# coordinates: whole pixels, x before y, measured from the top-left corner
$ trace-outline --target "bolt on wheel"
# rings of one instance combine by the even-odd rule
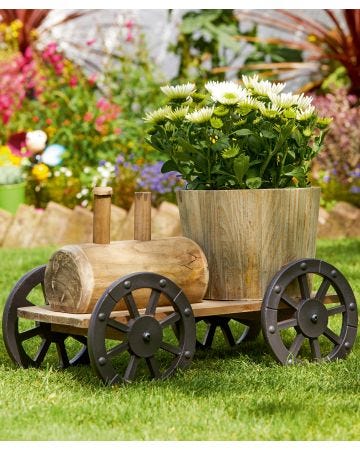
[[[181,289],[169,279],[153,273],[136,273],[121,278],[112,284],[104,293],[97,303],[91,317],[88,333],[89,352],[91,363],[96,373],[107,385],[111,385],[122,382],[131,382],[138,376],[149,372],[151,378],[165,379],[178,369],[188,367],[194,355],[196,338],[195,321],[190,304]],[[138,290],[148,290],[146,305],[143,309],[138,308],[136,298]],[[128,314],[128,319],[110,316],[120,301]],[[168,303],[172,308],[171,313],[163,313],[159,305],[161,296],[166,298]]]
[[[290,364],[304,360],[329,361],[346,357],[355,342],[358,319],[356,301],[351,287],[341,272],[331,265],[323,261],[315,259],[303,259],[289,264],[279,271],[271,281],[265,294],[262,306],[261,319],[264,337],[277,360],[283,364]],[[314,292],[310,291],[313,284],[315,288]]]
[[[6,302],[3,314],[2,326],[4,342],[10,358],[18,365],[23,368],[34,367],[39,367],[43,362],[52,352],[51,344],[55,344],[56,352],[52,357],[57,359],[59,366],[62,368],[79,364],[89,364],[86,337],[55,332],[51,331],[51,324],[32,321],[18,317],[18,308],[39,305],[46,305],[46,300],[44,290],[44,278],[46,265],[42,265],[26,273],[16,284],[12,290]]]

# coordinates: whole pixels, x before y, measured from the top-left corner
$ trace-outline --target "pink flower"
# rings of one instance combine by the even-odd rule
[[[129,30],[126,37],[126,42],[132,42],[134,39],[134,37],[131,31]]]
[[[93,74],[89,76],[88,81],[91,86],[94,85],[97,79],[97,75],[95,74]]]
[[[115,128],[114,130],[114,134],[119,135],[121,134],[122,130],[119,128]]]
[[[100,110],[104,112],[105,111],[109,109],[110,105],[108,101],[103,97],[102,97],[97,101],[96,105]]]
[[[78,84],[78,80],[76,76],[74,75],[70,78],[69,83],[69,84],[71,87],[75,87]]]
[[[90,46],[94,44],[96,41],[96,39],[91,39],[87,41],[86,40],[86,45]]]
[[[83,118],[84,121],[89,122],[93,119],[93,115],[92,113],[88,111],[89,112],[86,112]]]
[[[95,122],[96,126],[100,127],[106,120],[106,117],[104,116],[100,116],[96,118]]]
[[[131,29],[134,27],[135,23],[133,20],[129,19],[127,20],[126,20],[124,25],[125,25],[126,28]]]

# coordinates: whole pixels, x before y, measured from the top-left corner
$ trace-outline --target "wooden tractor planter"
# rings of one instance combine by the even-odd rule
[[[97,374],[107,385],[134,380],[135,376],[149,371],[152,378],[167,378],[178,368],[184,368],[190,364],[197,346],[203,349],[210,348],[218,327],[231,347],[256,338],[261,330],[275,357],[282,365],[307,360],[332,360],[345,357],[353,346],[356,337],[358,320],[356,302],[351,287],[339,270],[324,261],[308,258],[294,261],[279,269],[268,285],[263,298],[231,300],[205,300],[209,277],[206,257],[198,244],[184,237],[150,240],[151,193],[136,193],[134,240],[110,243],[110,220],[111,188],[95,188],[94,211],[94,244],[65,246],[53,254],[48,264],[33,269],[19,280],[8,297],[3,316],[3,334],[6,347],[11,359],[21,367],[38,367],[46,357],[58,358],[61,367],[90,363]],[[202,328],[205,334],[201,340],[196,329]]]

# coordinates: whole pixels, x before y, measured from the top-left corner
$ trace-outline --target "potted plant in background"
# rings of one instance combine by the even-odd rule
[[[177,170],[187,183],[186,189],[177,192],[183,234],[194,240],[203,248],[209,262],[210,280],[207,298],[219,300],[261,299],[270,280],[283,265],[299,258],[314,257],[320,194],[320,189],[309,187],[308,177],[311,161],[319,152],[331,119],[318,117],[310,97],[283,92],[285,84],[274,84],[258,78],[243,76],[242,83],[211,81],[205,84],[205,92],[197,92],[193,83],[175,86],[165,86],[161,88],[167,99],[167,105],[146,114],[145,121],[150,124],[149,141],[152,146],[168,157],[162,171]]]

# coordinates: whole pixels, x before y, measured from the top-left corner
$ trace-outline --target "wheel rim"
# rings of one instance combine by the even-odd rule
[[[190,364],[195,351],[195,321],[190,304],[180,288],[169,279],[153,273],[136,273],[117,280],[109,287],[98,301],[91,317],[88,334],[89,352],[91,363],[98,376],[108,385],[133,381],[137,375],[139,364],[144,360],[151,378],[164,379],[168,377],[178,368],[184,368]],[[130,319],[125,323],[109,317],[119,302],[123,302]],[[159,319],[158,301],[161,295],[165,296],[173,308],[173,312]],[[139,310],[135,298],[138,289],[146,289],[150,291],[145,309]],[[159,352],[165,352],[168,357],[165,363],[159,357]],[[113,332],[120,333],[115,344],[109,337],[114,338]],[[116,358],[121,359],[121,367],[117,366]]]
[[[24,368],[31,367],[39,367],[44,360],[50,348],[51,344],[55,344],[56,348],[59,366],[63,368],[74,365],[81,364],[85,364],[89,362],[86,344],[86,337],[66,334],[51,331],[51,325],[46,323],[37,322],[29,328],[23,330],[24,325],[22,320],[20,323],[17,313],[19,307],[34,306],[33,302],[29,300],[29,297],[36,288],[41,286],[42,294],[42,304],[46,304],[44,289],[44,278],[46,265],[42,265],[28,272],[16,283],[9,296],[5,305],[2,322],[4,342],[10,358],[18,365]],[[81,344],[80,350],[76,350],[72,359],[69,355],[69,337]],[[28,347],[32,345],[38,348],[30,353]],[[40,341],[38,345],[34,343]]]
[[[305,356],[300,354],[308,343],[310,352],[304,359],[319,361],[329,361],[346,357],[355,342],[357,327],[357,309],[354,294],[348,282],[338,269],[323,261],[315,259],[302,259],[286,266],[278,272],[272,280],[265,294],[262,306],[262,326],[264,337],[277,360],[283,364],[290,364],[298,362]],[[335,306],[325,304],[326,295],[332,290],[337,296],[337,302]],[[309,278],[311,274],[319,279],[319,286],[315,292],[311,293]],[[290,294],[287,289],[296,282],[300,292],[299,300],[294,294]],[[285,334],[293,332],[290,342],[286,341]],[[330,321],[337,323],[337,330],[333,331]]]
[[[198,321],[199,322],[204,321],[206,324],[206,329],[203,337],[197,340],[197,347],[201,349],[207,349],[211,348],[213,343],[216,332],[221,331],[228,346],[233,347],[248,342],[254,341],[260,333],[261,329],[260,323],[252,322],[241,319],[217,316],[212,317],[207,317]],[[235,337],[234,322],[244,326],[238,334]]]

